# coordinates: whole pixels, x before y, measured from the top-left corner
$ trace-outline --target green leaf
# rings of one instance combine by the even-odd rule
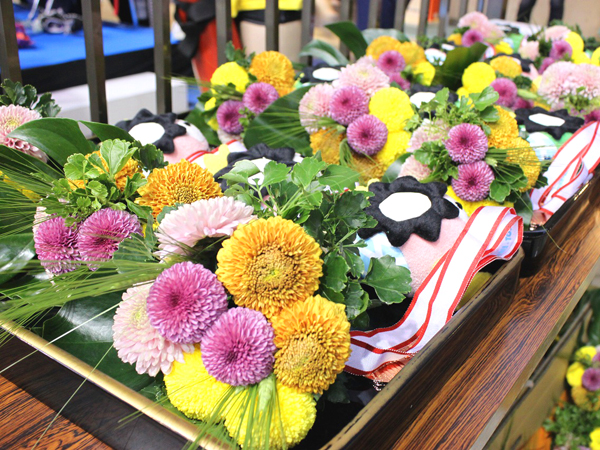
[[[374,288],[379,299],[384,303],[389,304],[402,302],[406,294],[411,291],[410,283],[411,281],[410,272],[407,268],[396,265],[395,259],[388,255],[378,258],[372,258],[369,267],[367,275],[361,282]]]
[[[595,346],[600,345],[600,289],[589,289],[584,295],[583,301],[589,299],[591,307],[593,312],[592,317],[588,325],[587,333],[589,341],[589,345],[593,345]]]
[[[131,148],[131,143],[117,139],[103,141],[100,147],[100,152],[102,157],[106,162],[108,166],[110,175],[114,176],[125,166],[127,162],[136,151],[136,148]]]
[[[57,179],[62,177],[62,174],[37,158],[3,145],[0,145],[0,170],[7,172],[4,168],[8,168],[12,171],[17,171],[23,175],[29,175],[34,173],[47,175],[52,179]]]
[[[248,183],[250,177],[260,172],[257,166],[252,162],[248,160],[241,160],[236,162],[233,168],[227,173],[221,176],[223,179],[227,180],[229,186],[234,183]]]
[[[334,403],[348,404],[350,401],[348,391],[345,385],[347,378],[346,374],[342,372],[336,378],[333,384],[330,385],[328,389],[324,392],[324,396],[327,401]]]
[[[8,281],[17,275],[35,255],[33,236],[32,232],[0,237],[0,285]]]
[[[142,206],[128,199],[126,201],[127,207],[132,213],[141,218],[148,217],[152,217],[152,209],[147,206]],[[161,214],[165,211],[166,207],[162,209]]]
[[[348,60],[339,50],[328,43],[318,40],[313,40],[303,47],[299,55],[301,57],[307,56],[320,59],[330,66],[344,66],[349,64]]]
[[[83,154],[73,154],[67,160],[67,162],[64,166],[65,177],[71,180],[84,180],[93,179],[99,177],[101,173],[99,169],[90,163]]]
[[[275,375],[272,372],[270,375],[259,382],[257,391],[258,401],[258,411],[264,411],[274,400],[274,394],[276,391]]]
[[[495,104],[495,103],[499,98],[498,92],[491,87],[487,85],[481,93],[470,94],[470,97],[473,101],[475,108],[479,111],[483,111],[487,108]]]
[[[395,180],[399,176],[402,166],[405,162],[413,153],[406,152],[390,165],[386,171],[381,179],[381,182],[390,183]]]
[[[52,158],[62,165],[66,163],[68,157],[74,154],[79,153],[86,154],[92,151],[90,144],[81,131],[78,124],[75,120],[64,118],[45,118],[25,123],[10,133],[8,136],[25,141],[39,148]]]
[[[120,264],[120,261],[137,261],[141,262],[154,261],[156,260],[152,254],[152,249],[148,248],[146,242],[142,236],[138,234],[132,234],[131,236],[120,243],[118,248],[113,257],[113,260],[119,272],[122,273],[133,270],[138,270],[130,264]]]
[[[489,106],[482,111],[481,111],[479,115],[481,119],[487,122],[496,122],[499,120],[500,116],[498,110],[492,106]]]
[[[108,197],[108,193],[107,188],[103,184],[98,181],[94,180],[93,180],[89,182],[88,181],[87,187],[90,191],[93,196],[97,198],[104,198]]]
[[[196,126],[200,130],[211,146],[216,147],[220,146],[221,144],[219,137],[215,130],[211,128],[203,117],[203,111],[196,106],[185,118],[184,120]]]
[[[505,183],[501,182],[495,179],[490,186],[490,193],[489,195],[491,199],[499,203],[503,203],[508,195],[509,195],[511,190],[509,185]]]
[[[266,165],[264,169],[264,179],[261,186],[269,186],[273,184],[278,183],[286,179],[287,175],[290,171],[290,168],[284,164],[278,163],[274,161],[269,161]]]
[[[360,284],[357,280],[351,280],[348,284],[344,292],[344,295],[346,307],[346,314],[349,320],[351,321],[355,320],[358,316],[366,311],[370,302],[368,294],[363,290]]]
[[[359,58],[365,55],[368,45],[360,30],[358,28],[352,21],[344,21],[325,25],[326,29],[327,28],[340,38],[341,42],[345,44],[355,57]]]
[[[313,157],[309,157],[303,159],[299,164],[294,165],[291,176],[293,182],[302,187],[307,188],[318,174],[319,172],[328,167],[328,164]]]
[[[337,165],[329,165],[324,171],[322,176],[318,178],[318,182],[322,185],[329,186],[334,191],[342,191],[345,189],[353,189],[359,180],[359,174],[351,168]]]
[[[338,255],[329,254],[325,259],[323,267],[323,276],[320,281],[322,286],[326,287],[336,292],[341,292],[344,288],[348,280],[347,274],[350,269],[344,258]]]
[[[351,251],[346,249],[343,256],[350,269],[350,273],[355,277],[359,277],[363,275],[364,269],[364,263],[361,257],[357,254]]]
[[[436,68],[436,75],[431,85],[436,85],[440,84],[449,88],[455,91],[462,85],[462,76],[466,68],[471,64],[480,60],[487,48],[483,43],[476,43],[469,47],[459,47],[454,49],[447,53],[446,58],[442,66]]]
[[[127,198],[133,196],[137,191],[140,188],[147,184],[147,180],[139,173],[135,173],[132,177],[127,177],[123,195]]]
[[[409,41],[406,35],[402,32],[398,30],[394,29],[390,29],[370,28],[362,31],[362,34],[366,42],[369,44],[374,40],[379,37],[384,36],[389,36],[395,38],[401,42],[405,42]]]
[[[150,171],[154,170],[156,168],[164,168],[167,164],[164,160],[164,155],[162,151],[152,144],[140,145],[142,144],[135,140],[133,146],[137,148],[136,154],[134,152],[134,157],[140,161],[144,169]]]
[[[95,136],[102,141],[113,139],[118,139],[123,140],[129,142],[134,142],[134,138],[126,131],[118,127],[111,125],[106,124],[80,120],[79,122],[86,126],[89,130],[90,129]]]

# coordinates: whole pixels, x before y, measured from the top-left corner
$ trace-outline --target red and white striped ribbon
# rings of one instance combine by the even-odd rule
[[[403,319],[394,326],[366,332],[358,331],[351,331],[351,344],[352,352],[345,369],[349,373],[387,381],[449,321],[458,303],[475,274],[484,266],[497,259],[509,259],[516,253],[522,242],[523,231],[522,218],[516,215],[514,209],[502,207],[480,207],[470,218],[455,244],[439,261],[417,291],[408,310]],[[387,369],[395,367],[392,373]],[[387,371],[386,376],[380,375]]]
[[[531,194],[531,198],[534,211],[538,210],[544,213],[546,220],[552,215],[571,197],[576,193],[578,189],[590,179],[594,170],[600,162],[600,122],[591,122],[580,129],[560,148],[545,174],[549,184],[542,188],[534,189]]]

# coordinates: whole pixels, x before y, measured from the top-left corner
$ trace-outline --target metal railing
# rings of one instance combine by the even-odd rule
[[[100,0],[82,0],[82,9],[86,55],[86,69],[89,88],[91,120],[106,123],[108,118],[105,81],[106,76],[102,34],[102,21],[100,11]],[[171,72],[171,51],[169,9],[170,0],[152,0],[152,11],[154,19],[154,66],[156,78],[157,113],[171,112],[172,95],[170,78]],[[22,81],[15,27],[14,11],[12,0],[0,0],[0,32],[3,38],[0,42],[0,76],[15,81]],[[217,47],[219,64],[226,62],[225,48],[232,35],[231,3],[227,0],[216,0]],[[266,37],[266,50],[279,50],[279,8],[277,0],[266,0],[265,15]],[[315,7],[314,0],[302,0],[301,45],[306,45],[312,38],[312,24]],[[481,12],[485,11],[491,17],[501,17],[505,15],[507,0],[486,0],[476,0],[476,9]],[[448,20],[451,0],[441,0],[439,14],[438,36],[446,36],[448,29]],[[430,0],[421,0],[417,32],[418,36],[426,33]],[[394,21],[395,28],[404,31],[406,3],[411,0],[396,0],[396,9]],[[341,0],[340,11],[340,20],[352,20],[354,0]],[[371,0],[369,10],[368,27],[376,27],[378,11],[381,0]],[[463,15],[467,12],[469,0],[459,0],[459,16]],[[348,50],[342,47],[342,51],[347,54]]]

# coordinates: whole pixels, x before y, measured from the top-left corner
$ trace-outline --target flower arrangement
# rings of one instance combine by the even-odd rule
[[[502,45],[501,41],[505,37],[504,33],[498,26],[491,22],[483,13],[477,12],[471,12],[460,18],[456,29],[453,34],[448,37],[448,41],[458,45],[469,47],[477,42],[486,43],[495,46],[500,46],[499,49],[506,54],[510,47],[506,48],[506,45]]]

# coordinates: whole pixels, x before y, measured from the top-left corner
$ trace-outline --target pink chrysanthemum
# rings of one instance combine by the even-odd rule
[[[430,142],[440,140],[446,138],[448,134],[449,128],[447,124],[439,120],[432,121],[434,122],[429,121],[420,126],[412,135],[409,141],[409,146],[407,150],[409,152],[413,152],[421,148],[422,144],[426,142]]]
[[[406,91],[410,89],[410,83],[408,80],[404,79],[400,73],[394,73],[389,76],[390,80],[390,82],[395,82],[402,90]]]
[[[87,218],[80,227],[77,240],[77,246],[82,260],[87,261],[106,261],[112,258],[113,254],[118,249],[120,242],[134,234],[142,234],[142,228],[136,216],[127,212],[106,208],[94,213]],[[89,266],[93,270],[96,268]]]
[[[517,99],[517,87],[515,83],[511,80],[507,78],[498,78],[492,82],[490,86],[499,94],[499,97],[495,104],[509,108],[513,106]]]
[[[462,37],[462,45],[466,47],[469,47],[478,42],[483,42],[484,38],[482,32],[476,29],[470,29],[465,32]]]
[[[159,244],[157,255],[162,259],[174,254],[186,255],[188,247],[193,247],[201,240],[207,237],[213,237],[230,236],[240,224],[244,224],[254,219],[253,208],[231,197],[226,196],[202,200],[180,206],[177,210],[169,212],[162,220],[156,234]]]
[[[163,272],[157,278],[150,291],[147,301],[147,310],[150,322],[164,337],[174,342],[192,344],[201,342],[203,336],[212,325],[227,309],[227,297],[224,287],[213,273],[201,265],[190,262],[183,262],[174,265]]]
[[[600,368],[589,368],[585,370],[585,371],[582,377],[582,384],[585,389],[592,392],[596,391],[600,389]]]
[[[202,359],[208,373],[218,380],[233,386],[247,385],[257,383],[266,377],[272,372],[276,347],[273,342],[274,336],[273,328],[262,313],[246,308],[234,308],[221,315],[204,336],[201,343]]]
[[[471,202],[482,201],[488,196],[490,186],[495,177],[490,166],[483,161],[479,161],[468,164],[462,164],[458,166],[458,179],[452,179],[452,187],[457,196],[462,199]]]
[[[194,353],[194,344],[178,344],[165,339],[150,323],[146,310],[147,304],[147,299],[151,285],[147,284],[130,288],[123,294],[121,302],[115,313],[113,327],[113,345],[117,351],[118,357],[124,362],[135,365],[137,373],[142,374],[146,373],[152,376],[156,376],[160,370],[165,374],[169,374],[174,361],[185,363],[183,353]]]
[[[246,108],[255,114],[260,114],[277,99],[280,97],[275,87],[267,83],[261,82],[250,84],[243,96],[243,103]]]
[[[459,19],[457,26],[459,28],[469,27],[470,28],[475,28],[475,29],[483,27],[489,20],[486,15],[480,12],[474,11],[464,15],[464,16]]]
[[[325,118],[330,117],[329,108],[331,98],[334,92],[333,86],[329,84],[318,84],[308,90],[299,103],[299,110],[300,122],[309,134],[315,133],[319,130],[318,121],[321,118]]]
[[[220,128],[227,133],[235,135],[239,135],[243,131],[243,127],[239,120],[243,117],[240,111],[244,106],[244,102],[232,100],[227,100],[218,107],[216,115],[217,121]]]
[[[363,65],[376,66],[377,64],[376,60],[371,56],[367,55],[361,57],[353,64],[358,65]]]
[[[55,275],[70,272],[77,268],[77,262],[79,258],[79,253],[77,249],[77,232],[75,228],[66,226],[64,218],[60,217],[56,217],[51,219],[47,219],[37,225],[34,235],[34,239],[35,247],[38,258],[45,269]]]
[[[538,94],[542,96],[551,106],[555,106],[564,97],[577,89],[577,87],[572,82],[571,77],[576,65],[568,62],[555,62],[548,67],[543,73],[538,90]]]
[[[410,155],[412,156],[408,157],[402,166],[400,173],[400,176],[411,176],[420,181],[425,179],[431,174],[431,170],[427,165],[423,164],[416,160],[414,156]]]
[[[544,30],[544,36],[546,40],[554,41],[558,40],[562,40],[566,39],[570,32],[570,30],[568,27],[561,25],[558,25],[549,27]]]
[[[352,86],[356,86],[363,90],[369,98],[378,90],[389,87],[389,78],[382,70],[377,67],[372,66],[368,64],[353,64],[342,68],[338,80],[335,81],[336,87]]]
[[[534,102],[529,100],[524,99],[521,97],[517,97],[517,99],[513,106],[513,109],[530,109],[534,107]]]
[[[36,147],[24,141],[10,137],[7,135],[23,124],[33,120],[41,119],[42,117],[38,112],[18,105],[9,105],[7,106],[0,106],[0,144],[15,149],[46,162],[48,156],[42,151]]]
[[[520,44],[519,53],[522,58],[534,60],[539,56],[539,41],[528,41],[527,39],[523,39]]]
[[[353,150],[359,153],[371,156],[376,154],[383,148],[387,141],[388,131],[386,125],[379,119],[372,115],[364,115],[351,123],[347,130],[347,135],[348,143]]]
[[[590,114],[585,115],[585,120],[584,124],[587,124],[591,122],[600,122],[600,110],[595,110],[589,113]]]
[[[389,76],[394,73],[398,73],[402,71],[406,67],[406,63],[404,58],[400,52],[393,50],[389,50],[382,53],[377,61],[377,67],[381,69],[385,73]]]
[[[553,41],[549,56],[555,60],[570,59],[572,54],[572,49],[571,45],[567,42],[562,40]]]
[[[368,106],[369,100],[365,93],[359,88],[355,86],[345,86],[336,90],[332,96],[330,102],[330,117],[342,125],[348,125],[361,116],[368,114],[369,110]]]
[[[547,58],[544,58],[541,65],[540,64],[539,72],[537,72],[541,75],[552,65],[557,61],[550,57],[545,57]]]
[[[448,138],[445,142],[446,149],[453,161],[464,164],[474,163],[484,158],[488,148],[488,140],[482,128],[472,124],[464,123],[455,126],[448,132]]]
[[[575,89],[570,93],[579,95],[591,100],[600,96],[600,67],[592,64],[576,64],[572,72],[570,80]],[[584,88],[580,90],[581,86]]]

